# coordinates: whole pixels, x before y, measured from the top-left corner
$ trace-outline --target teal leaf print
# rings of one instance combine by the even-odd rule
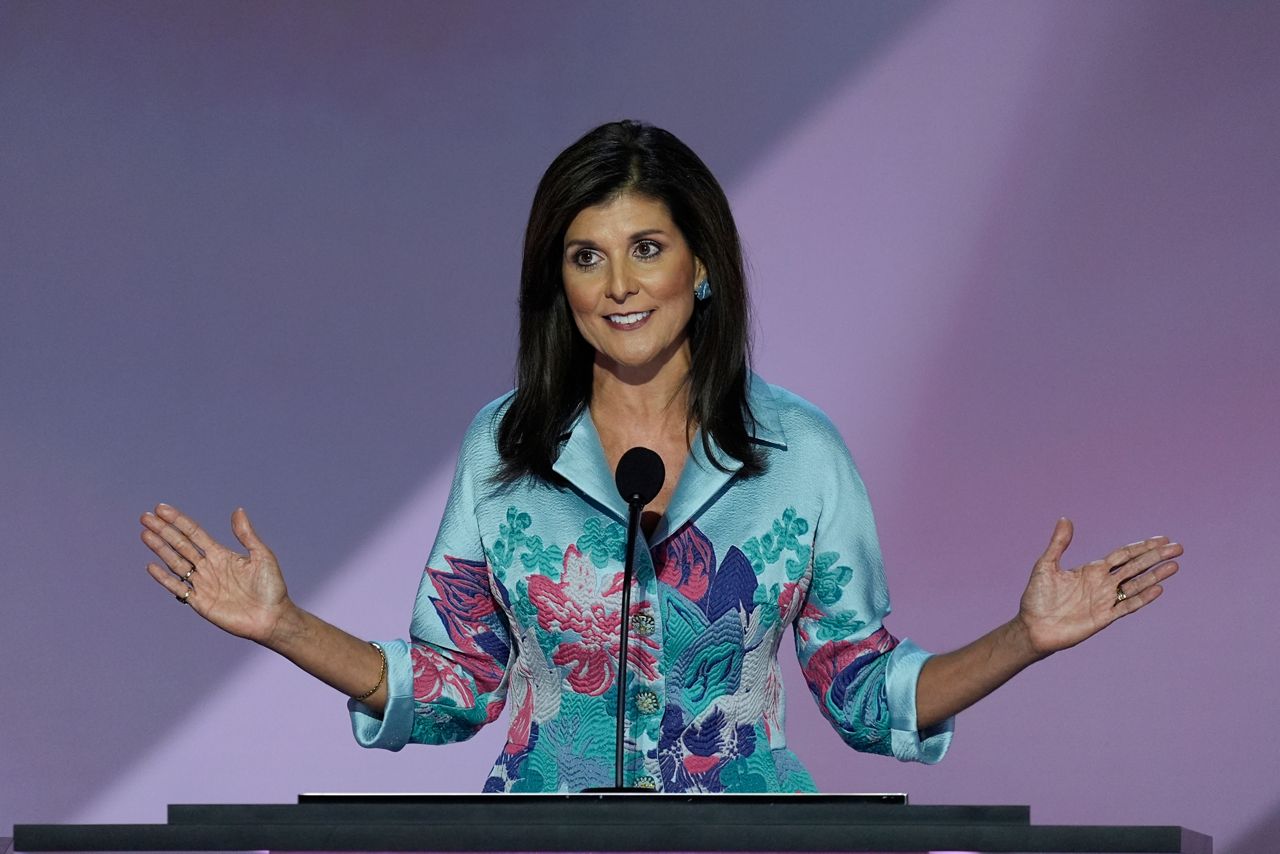
[[[764,792],[776,790],[776,783],[770,786],[770,777],[777,777],[769,750],[757,750],[748,756],[739,756],[726,763],[720,772],[720,780],[726,792]],[[768,740],[764,737],[763,728],[757,725],[756,730],[757,743],[767,744]]]
[[[588,555],[594,565],[598,568],[605,568],[611,562],[622,562],[625,558],[625,546],[626,530],[624,526],[601,517],[592,517],[587,520],[584,526],[584,531],[577,543],[578,549],[584,554]]]
[[[778,605],[781,594],[781,585],[776,582],[768,586],[762,585],[758,586],[753,595],[753,601],[762,614],[762,623],[767,626],[775,625],[779,620],[781,616]]]
[[[843,565],[835,568],[835,570],[819,574],[815,572],[812,588],[821,603],[829,605],[833,604],[841,598],[843,587],[851,580],[853,573],[852,568]]]
[[[536,535],[526,537],[524,542],[525,550],[520,556],[521,563],[526,570],[532,573],[539,573],[558,580],[564,559],[563,550],[553,544],[549,544],[544,547],[541,538]]]
[[[508,541],[509,545],[513,548],[523,543],[525,536],[524,532],[530,525],[532,521],[531,516],[527,513],[521,512],[513,506],[508,508],[505,523],[499,526],[500,536]]]
[[[819,553],[814,560],[814,569],[815,575],[822,574],[839,560],[839,553],[832,551]]]
[[[692,718],[702,714],[716,698],[737,692],[739,688],[745,648],[742,625],[735,612],[727,612],[716,621],[695,636],[690,646],[682,651],[668,678],[674,684],[680,686],[679,698],[680,707]]]
[[[798,545],[796,552],[796,557],[787,559],[785,566],[788,580],[793,581],[798,581],[804,574],[810,560],[811,548],[806,545]]]
[[[486,559],[500,581],[505,581],[507,571],[513,562],[517,549],[525,540],[525,531],[532,522],[530,515],[522,512],[513,506],[508,508],[505,523],[499,525],[499,536],[490,548],[486,550]]]
[[[468,708],[461,707],[451,698],[444,697],[430,703],[416,703],[411,739],[416,742],[428,744],[444,744],[457,742],[470,738],[487,720],[488,706],[482,702]]]
[[[850,611],[828,613],[818,624],[816,632],[817,641],[822,642],[843,639],[853,636],[865,628],[866,623],[858,618],[856,612]]]
[[[784,567],[789,581],[797,581],[802,577],[809,565],[812,552],[811,547],[798,539],[809,531],[809,522],[798,515],[793,507],[787,507],[781,517],[773,521],[769,531],[758,537],[752,537],[743,544],[742,549],[757,575],[763,574],[769,565],[777,563],[788,551],[793,555],[787,558]]]

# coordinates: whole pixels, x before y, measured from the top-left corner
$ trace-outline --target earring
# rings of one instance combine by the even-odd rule
[[[704,278],[700,283],[695,286],[694,291],[695,298],[700,301],[708,299],[712,294],[712,289],[708,279]]]

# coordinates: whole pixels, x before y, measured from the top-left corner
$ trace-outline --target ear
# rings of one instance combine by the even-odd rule
[[[700,259],[695,256],[695,267],[694,286],[696,286],[704,280],[708,278],[708,273],[706,267]]]

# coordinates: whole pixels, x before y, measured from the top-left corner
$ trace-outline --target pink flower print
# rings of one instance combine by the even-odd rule
[[[843,673],[848,667],[864,656],[869,656],[868,661],[892,650],[899,642],[883,627],[858,642],[842,641],[829,642],[821,646],[803,667],[811,686],[816,683],[824,691],[832,685],[838,675]]]
[[[657,579],[677,590],[691,602],[699,603],[706,595],[715,566],[714,544],[694,525],[689,523],[653,551]]]
[[[778,599],[778,609],[780,618],[784,623],[790,620],[793,615],[793,608],[797,606],[807,591],[807,587],[803,587],[801,583],[788,581],[783,584]]]
[[[464,707],[475,706],[475,696],[467,680],[460,675],[455,666],[440,652],[425,644],[414,642],[410,648],[413,673],[413,687],[415,699],[420,702],[434,702],[446,694]]]
[[[722,757],[715,755],[708,756],[686,755],[683,759],[683,763],[686,769],[693,775],[703,774],[713,769],[724,761]]]
[[[532,689],[531,685],[526,684],[524,697],[517,705],[510,724],[506,745],[504,749],[506,753],[512,754],[518,753],[528,747],[530,737],[533,706]]]
[[[621,626],[619,612],[622,573],[615,573],[605,591],[599,591],[600,580],[590,562],[574,544],[565,550],[560,582],[540,574],[532,577],[528,581],[529,598],[537,610],[538,625],[545,631],[562,633],[563,639],[551,658],[555,664],[568,667],[567,682],[575,692],[596,696],[602,695],[614,684]],[[657,679],[656,660],[652,652],[658,644],[651,637],[641,637],[631,644],[629,661],[649,679]],[[632,607],[632,614],[645,612],[645,605],[639,604]]]

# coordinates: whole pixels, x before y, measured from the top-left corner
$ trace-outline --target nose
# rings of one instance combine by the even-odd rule
[[[606,295],[612,300],[620,304],[624,303],[628,297],[638,292],[639,288],[633,277],[619,264],[611,269],[606,286]]]

